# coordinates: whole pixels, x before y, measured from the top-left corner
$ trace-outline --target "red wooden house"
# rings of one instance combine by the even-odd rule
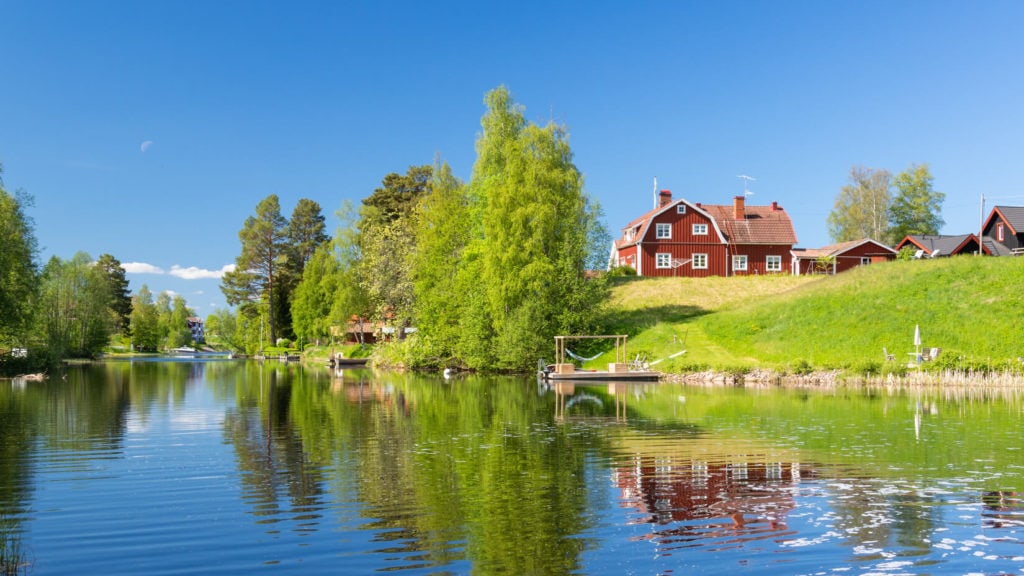
[[[793,249],[792,254],[792,267],[794,275],[819,274],[834,274],[848,270],[857,266],[892,260],[896,258],[897,252],[891,248],[871,239],[862,239],[837,244],[815,249]]]
[[[732,205],[704,205],[680,199],[673,201],[670,190],[661,190],[658,207],[629,223],[622,231],[622,236],[613,242],[609,266],[630,266],[641,276],[682,276],[691,277],[724,276],[790,272],[790,253],[797,240],[793,226],[786,211],[775,202],[768,206],[747,206],[744,196],[736,196]]]

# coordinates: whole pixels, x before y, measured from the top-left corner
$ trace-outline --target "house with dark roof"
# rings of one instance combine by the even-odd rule
[[[995,206],[982,227],[983,244],[989,254],[1000,256],[1024,254],[1024,207],[1004,206]]]
[[[834,274],[848,270],[854,267],[892,260],[896,258],[897,251],[879,242],[869,239],[860,239],[814,249],[795,249],[791,251],[792,262],[791,266],[794,275],[819,274]]]
[[[775,202],[766,206],[747,206],[745,196],[736,196],[731,205],[706,205],[681,199],[673,200],[670,190],[662,190],[659,194],[658,206],[627,224],[611,247],[609,267],[630,266],[641,276],[668,276],[695,277],[790,273],[790,252],[797,241],[792,222],[784,209]]]
[[[916,251],[916,257],[926,257],[931,258],[967,254],[977,254],[979,246],[977,236],[973,234],[963,234],[959,235],[907,235],[893,248],[898,252],[908,247]],[[989,253],[987,247],[984,252]]]

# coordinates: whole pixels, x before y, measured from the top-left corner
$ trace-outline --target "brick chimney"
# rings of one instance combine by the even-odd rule
[[[773,212],[780,211],[783,209],[779,206],[777,201],[773,201],[771,205],[771,211]]]
[[[745,219],[745,196],[734,196],[734,219],[739,220]]]
[[[672,202],[672,195],[671,191],[666,189],[667,190],[661,190],[659,194],[659,208],[666,206]]]

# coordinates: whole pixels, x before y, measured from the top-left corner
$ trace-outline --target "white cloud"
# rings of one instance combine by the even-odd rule
[[[236,268],[234,264],[224,265],[220,270],[208,270],[199,268],[192,266],[185,268],[174,264],[169,272],[170,275],[187,280],[206,279],[221,279],[226,272],[232,271]]]
[[[149,140],[145,140],[147,141],[142,142],[140,146],[140,150],[143,154],[144,153],[152,146],[153,142]]]
[[[130,262],[126,263],[123,263],[122,266],[126,273],[143,274],[165,274],[164,270],[156,266],[147,263],[135,262]]]

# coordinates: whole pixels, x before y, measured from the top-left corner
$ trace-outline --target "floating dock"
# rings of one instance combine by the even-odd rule
[[[656,381],[660,379],[661,373],[643,368],[632,369],[627,361],[626,335],[586,335],[584,336],[555,336],[555,363],[541,368],[539,376],[545,380],[552,381],[589,381],[593,382],[604,381]],[[566,340],[580,340],[581,339],[615,339],[615,347],[616,355],[615,362],[609,363],[607,371],[595,370],[579,370],[572,362],[566,362]]]

